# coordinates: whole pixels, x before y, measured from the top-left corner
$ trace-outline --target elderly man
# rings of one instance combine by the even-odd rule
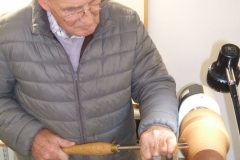
[[[136,127],[132,105],[132,99],[140,105],[141,120],[138,131],[142,157],[148,160],[160,155],[171,157],[176,147],[177,115],[178,102],[176,98],[175,81],[168,73],[160,55],[135,11],[112,1],[88,0],[33,0],[31,5],[18,11],[3,15],[0,20],[0,139],[16,152],[19,160],[116,160],[131,160],[138,159],[135,152],[123,151],[105,156],[95,156],[67,155],[62,151],[61,147],[70,147],[76,144],[84,144],[94,142],[105,142],[123,145],[133,145],[137,143],[135,129]]]

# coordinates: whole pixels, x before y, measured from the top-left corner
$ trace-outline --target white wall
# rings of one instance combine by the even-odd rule
[[[4,13],[6,13],[10,11],[18,9],[25,6],[30,3],[31,0],[0,0],[0,15]]]
[[[240,47],[240,0],[181,0],[183,1],[175,0],[149,0],[149,22],[148,27],[149,33],[161,54],[170,74],[174,76],[177,84],[178,95],[184,87],[193,83],[203,84],[207,86],[206,78],[208,67],[216,60],[222,45],[226,43],[232,43]],[[225,94],[214,92],[221,110],[221,113],[231,138],[231,147],[226,160],[237,160],[240,156],[240,143],[234,110],[230,96],[230,94]]]

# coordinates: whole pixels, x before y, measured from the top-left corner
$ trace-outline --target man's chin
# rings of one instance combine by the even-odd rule
[[[78,32],[76,32],[73,34],[76,36],[88,36],[94,33],[94,32],[96,28],[92,29],[82,30]]]

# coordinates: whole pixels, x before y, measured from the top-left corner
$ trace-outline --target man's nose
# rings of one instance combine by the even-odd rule
[[[80,20],[86,25],[91,25],[94,21],[94,16],[91,12],[90,10],[87,10],[82,18],[79,18],[79,20]]]

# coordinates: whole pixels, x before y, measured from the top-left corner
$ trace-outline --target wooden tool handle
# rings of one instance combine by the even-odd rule
[[[116,146],[109,143],[101,142],[97,142],[95,143],[91,143],[79,145],[77,145],[70,147],[66,148],[62,148],[63,152],[65,152],[67,154],[77,154],[91,156],[100,156],[112,154],[116,150],[115,148]]]

